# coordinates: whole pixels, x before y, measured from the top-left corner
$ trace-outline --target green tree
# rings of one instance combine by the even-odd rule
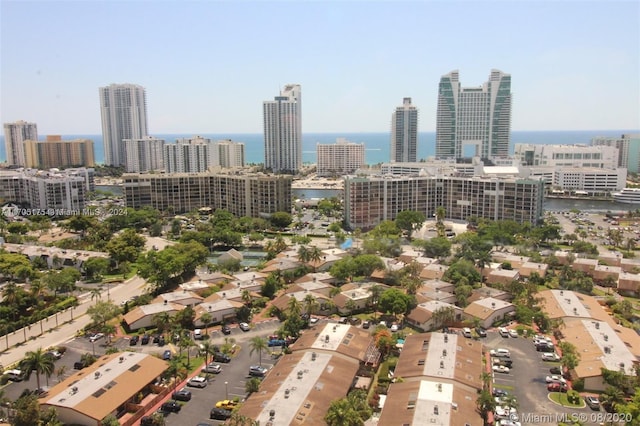
[[[31,394],[26,396],[21,397],[14,403],[13,408],[14,409],[13,426],[32,426],[40,424],[40,413],[38,400],[36,395]]]
[[[496,409],[496,404],[495,400],[489,391],[485,389],[486,390],[482,390],[476,401],[477,406],[484,421],[487,425],[488,417],[488,413],[492,412]]]
[[[101,328],[109,321],[117,316],[120,312],[119,307],[110,301],[97,301],[94,305],[89,307],[86,312],[92,320],[94,324]]]
[[[425,214],[420,212],[414,211],[406,210],[398,213],[395,219],[396,226],[406,232],[409,240],[411,240],[412,234],[415,230],[420,228],[426,219]]]
[[[332,401],[324,419],[328,426],[360,426],[364,425],[364,420],[361,418],[359,413],[347,398],[343,398]]]
[[[120,262],[135,260],[141,253],[145,245],[145,239],[132,229],[126,229],[119,235],[112,238],[106,246],[106,250],[118,266]]]
[[[42,348],[39,348],[34,351],[30,351],[25,354],[25,358],[20,363],[20,368],[24,373],[26,379],[29,380],[33,371],[35,371],[36,375],[37,388],[41,389],[40,374],[45,374],[48,378],[52,375],[55,369],[54,358],[50,355],[45,353]]]
[[[120,426],[120,422],[119,421],[113,414],[110,414],[104,418],[101,422],[101,426]]]
[[[262,381],[258,378],[254,377],[250,379],[245,383],[245,391],[249,394],[257,392]]]
[[[161,312],[154,315],[152,321],[157,328],[157,331],[161,334],[165,333],[169,329],[171,322],[171,317],[169,313],[165,312]]]
[[[81,277],[80,272],[74,268],[70,267],[66,267],[61,270],[52,270],[43,275],[41,279],[49,289],[53,291],[56,297],[58,293],[64,293],[72,291],[76,288],[76,283]]]
[[[412,243],[416,246],[422,249],[424,253],[427,257],[438,259],[442,259],[450,256],[451,252],[452,243],[448,238],[444,237],[435,237],[428,240],[416,240]]]
[[[291,214],[286,212],[276,212],[271,215],[269,219],[273,226],[277,228],[282,229],[287,227],[291,224],[293,219]]]
[[[250,356],[255,352],[257,352],[259,356],[259,365],[261,365],[262,352],[268,350],[268,344],[265,338],[257,336],[251,339],[249,343],[250,349]]]
[[[94,279],[98,280],[102,278],[103,274],[106,273],[109,267],[109,260],[105,258],[99,257],[91,257],[85,261],[83,265],[85,273],[89,279]]]
[[[414,298],[395,288],[391,288],[384,291],[380,297],[379,307],[384,311],[392,313],[396,318],[398,314],[409,312],[415,302]]]

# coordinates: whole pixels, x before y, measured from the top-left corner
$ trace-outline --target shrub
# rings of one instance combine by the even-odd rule
[[[575,390],[569,390],[567,393],[567,400],[572,404],[578,404],[580,400],[580,396],[578,392]]]

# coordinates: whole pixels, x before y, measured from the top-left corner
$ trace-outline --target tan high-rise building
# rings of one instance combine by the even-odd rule
[[[84,167],[91,167],[95,165],[93,141],[89,139],[62,140],[61,136],[57,135],[49,135],[45,141],[29,140],[24,141],[24,145],[25,167],[46,169],[53,168]]]

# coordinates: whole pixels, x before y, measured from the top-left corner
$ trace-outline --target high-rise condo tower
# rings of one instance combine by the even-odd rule
[[[296,174],[302,166],[302,141],[301,118],[301,86],[297,84],[288,84],[281,90],[280,95],[275,97],[273,101],[263,101],[263,118],[265,149],[265,168],[270,169],[275,173],[283,173]]]
[[[37,127],[36,123],[30,123],[23,121],[18,121],[11,123],[4,123],[5,142],[6,154],[6,160],[8,165],[21,166],[25,166],[25,158],[24,141],[29,140],[37,141],[38,139]]]
[[[105,151],[104,160],[105,165],[121,166],[125,164],[126,157],[124,139],[140,139],[148,135],[147,120],[146,91],[142,86],[131,84],[112,84],[108,86],[99,88],[104,150]]]
[[[470,88],[462,88],[459,82],[459,74],[457,70],[442,76],[439,85],[436,132],[436,158],[448,158],[479,157],[489,159],[499,157],[509,156],[511,115],[511,76],[498,70],[492,70],[489,80],[480,87]]]
[[[391,162],[417,162],[417,156],[418,110],[411,103],[411,98],[405,96],[402,106],[397,107],[392,116],[391,151]]]

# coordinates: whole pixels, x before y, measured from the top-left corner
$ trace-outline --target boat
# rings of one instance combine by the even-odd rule
[[[615,202],[627,204],[640,204],[640,188],[625,188],[620,191],[613,193],[613,197]]]

